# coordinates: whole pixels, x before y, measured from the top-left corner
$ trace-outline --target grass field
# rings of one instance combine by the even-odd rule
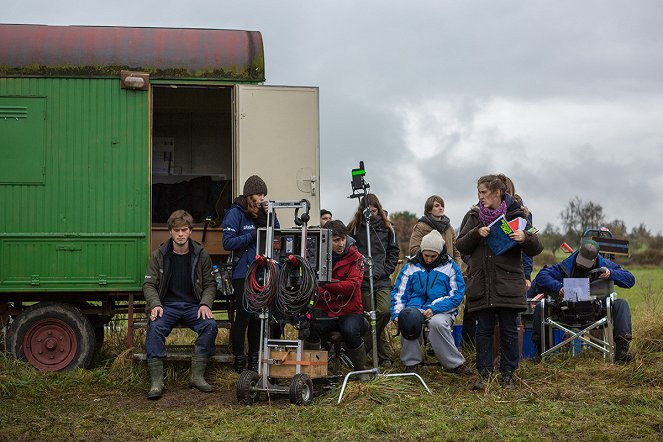
[[[425,366],[420,373],[434,393],[429,397],[417,383],[400,379],[379,378],[365,383],[352,382],[342,403],[336,406],[337,392],[323,394],[307,407],[290,406],[286,397],[279,396],[252,406],[241,406],[233,399],[236,376],[227,366],[214,366],[208,372],[208,379],[220,388],[215,394],[204,394],[188,388],[187,367],[167,364],[167,390],[161,401],[151,402],[143,398],[149,380],[144,364],[135,364],[118,355],[122,336],[112,339],[95,362],[96,368],[65,373],[39,373],[15,361],[0,356],[0,440],[255,440],[451,440],[455,441],[530,440],[613,441],[663,440],[663,306],[659,301],[663,292],[663,270],[636,270],[637,287],[618,292],[633,305],[635,361],[625,366],[606,364],[598,354],[587,352],[578,357],[560,355],[539,364],[524,360],[518,373],[518,390],[504,391],[496,379],[485,392],[470,392],[474,379],[444,372],[435,366]]]

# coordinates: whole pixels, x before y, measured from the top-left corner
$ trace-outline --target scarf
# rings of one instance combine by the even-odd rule
[[[436,230],[442,235],[446,231],[450,224],[450,219],[444,214],[440,220],[435,219],[429,215],[423,215],[418,221],[426,224],[432,228]]]
[[[490,224],[502,215],[506,215],[506,201],[503,199],[500,205],[497,209],[491,209],[486,207],[479,201],[479,218],[486,226]]]

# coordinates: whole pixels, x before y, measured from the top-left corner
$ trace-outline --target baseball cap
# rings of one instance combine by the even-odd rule
[[[581,267],[588,269],[592,267],[594,264],[599,252],[599,245],[596,241],[592,240],[588,240],[583,242],[578,253],[576,257],[576,264]]]

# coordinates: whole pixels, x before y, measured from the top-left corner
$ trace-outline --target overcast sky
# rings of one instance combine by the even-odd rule
[[[435,193],[444,197],[448,215],[456,228],[469,207],[476,201],[476,179],[483,174],[502,172],[511,177],[541,230],[547,223],[560,224],[559,213],[574,196],[601,204],[609,220],[622,219],[630,229],[643,222],[655,233],[663,229],[663,1],[514,1],[304,1],[145,0],[141,1],[21,1],[3,9],[1,22],[10,23],[191,27],[261,30],[265,49],[267,84],[314,86],[320,87],[321,171],[321,204],[346,222],[356,207],[356,200],[348,200],[350,172],[363,159],[367,172],[366,179],[389,211],[409,210],[421,216],[425,199]]]

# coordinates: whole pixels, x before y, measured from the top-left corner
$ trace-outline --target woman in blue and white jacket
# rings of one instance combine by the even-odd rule
[[[399,328],[401,335],[401,360],[407,372],[414,372],[423,359],[422,346],[424,322],[428,322],[429,331],[428,338],[436,356],[444,368],[460,374],[472,375],[472,370],[465,365],[465,359],[456,347],[452,332],[452,327],[460,305],[464,297],[465,285],[461,272],[457,265],[448,255],[444,240],[438,230],[433,230],[422,238],[420,248],[415,256],[400,272],[391,296],[391,318]]]

